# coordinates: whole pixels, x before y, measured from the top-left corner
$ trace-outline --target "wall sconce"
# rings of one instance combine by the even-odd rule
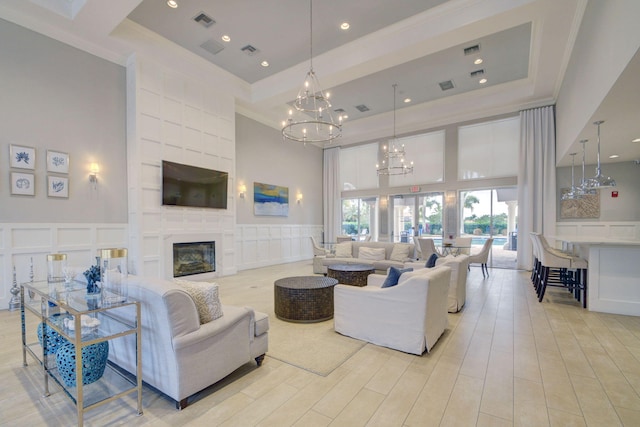
[[[244,200],[247,189],[246,186],[247,185],[241,184],[239,188],[239,197]]]
[[[303,194],[300,192],[298,192],[296,196],[296,201],[299,205],[301,203],[303,198]]]
[[[90,167],[90,171],[89,178],[90,183],[96,186],[98,181],[97,174],[99,171],[99,165],[96,163],[91,163]]]

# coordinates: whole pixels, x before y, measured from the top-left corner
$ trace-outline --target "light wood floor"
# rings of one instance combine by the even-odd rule
[[[479,268],[472,268],[468,280],[467,304],[460,313],[449,315],[450,326],[430,354],[418,357],[368,344],[341,366],[325,378],[267,357],[261,369],[247,364],[226,381],[202,393],[196,402],[181,412],[175,410],[172,401],[145,387],[143,416],[136,417],[134,399],[128,397],[86,413],[84,425],[225,426],[478,426],[545,425],[640,426],[640,318],[592,313],[584,310],[559,289],[551,289],[544,303],[538,303],[526,272],[492,269],[490,278],[483,279]],[[63,393],[53,386],[51,396],[42,398],[42,377],[36,365],[22,366],[19,312],[0,311],[0,424],[14,426],[75,425],[75,409]],[[311,262],[301,262],[242,272],[229,280],[221,279],[222,299],[239,289],[288,275],[308,275],[311,271]]]

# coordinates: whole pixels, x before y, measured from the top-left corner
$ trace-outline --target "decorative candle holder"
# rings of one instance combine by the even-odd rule
[[[100,253],[102,271],[103,297],[103,302],[107,304],[119,303],[127,300],[128,294],[127,279],[128,275],[127,262],[127,249],[102,249]]]
[[[67,259],[67,255],[63,253],[58,253],[54,254],[47,254],[47,282],[52,283],[63,282],[65,277],[64,272],[66,269]]]

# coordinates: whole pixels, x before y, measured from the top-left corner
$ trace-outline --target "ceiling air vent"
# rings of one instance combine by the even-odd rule
[[[355,106],[355,108],[361,112],[365,112],[370,110],[366,105],[362,104],[360,105]]]
[[[439,85],[440,86],[442,91],[446,91],[447,90],[452,89],[455,87],[452,80],[447,80],[449,81],[440,82]]]
[[[478,70],[473,71],[470,73],[470,77],[474,78],[475,77],[479,77],[484,75],[484,69],[480,69]]]
[[[212,39],[211,39],[207,41],[206,41],[200,45],[201,48],[214,55],[218,53],[224,49],[224,46]]]
[[[464,55],[471,55],[476,53],[480,51],[480,47],[478,43],[477,45],[470,46],[466,48],[464,48]]]
[[[243,47],[242,46],[241,51],[250,56],[252,56],[258,52],[260,51],[252,45],[247,45]]]
[[[194,21],[200,24],[206,28],[210,27],[211,25],[215,24],[215,20],[203,12],[201,12],[193,18]]]

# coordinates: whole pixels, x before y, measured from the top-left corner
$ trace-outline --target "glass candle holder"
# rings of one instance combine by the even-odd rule
[[[117,303],[126,301],[128,296],[127,279],[128,274],[127,263],[127,249],[104,249],[100,251],[101,269],[101,279],[103,287],[103,300],[106,304]]]
[[[65,277],[64,273],[66,269],[67,259],[67,255],[62,253],[58,253],[54,254],[47,254],[47,281],[50,283],[63,282]]]

